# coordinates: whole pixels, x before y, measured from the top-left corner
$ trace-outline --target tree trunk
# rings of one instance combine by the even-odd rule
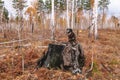
[[[54,0],[52,0],[52,13],[51,17],[52,21],[51,19],[52,23],[51,30],[52,31],[52,35],[51,39],[54,40],[55,40],[55,26],[54,19],[55,21],[54,12]]]
[[[3,25],[3,34],[4,38],[7,38],[6,32],[6,22],[4,22],[5,25]]]
[[[90,27],[89,36],[90,37],[92,37],[93,33],[94,33],[94,38],[97,39],[98,37],[98,30],[97,23],[97,19],[98,11],[97,13],[98,4],[98,0],[95,0],[93,4],[94,4],[92,11],[92,23]],[[93,31],[94,31],[94,32],[93,32]]]
[[[66,1],[67,5],[67,13],[66,11],[67,17],[67,28],[70,28],[69,21],[69,0],[66,0],[67,2]]]
[[[63,45],[51,44],[49,44],[48,50],[45,54],[44,52],[43,58],[42,56],[37,62],[37,68],[40,67],[54,68],[58,69],[57,68],[65,69],[66,70],[71,70],[69,71],[78,69],[82,70],[82,66],[83,67],[85,63],[85,59],[84,55],[83,50],[80,44],[76,44],[78,45],[74,46],[74,49],[71,45],[71,44],[68,43],[67,46]]]
[[[94,24],[95,30],[94,35],[95,39],[98,39],[98,27],[97,22],[98,10],[98,0],[95,0],[94,6],[95,10],[94,11],[95,15],[94,13],[95,18],[94,16],[95,19],[94,22],[95,20]]]
[[[37,63],[37,66],[40,67],[54,68],[58,68],[59,67],[60,69],[60,66],[63,62],[62,53],[64,49],[64,46],[63,45],[49,44],[48,51],[44,53],[43,57],[40,58]]]
[[[4,12],[4,8],[3,6],[1,13],[1,24],[4,24],[3,27],[2,31],[3,29],[2,33],[3,31],[3,37],[6,38],[7,38],[6,31],[5,27],[6,29],[6,20],[4,19],[3,10]],[[3,21],[4,21],[4,22],[3,23]]]
[[[89,33],[88,37],[92,37],[93,35],[93,29],[94,27],[93,22],[92,24],[89,28]]]
[[[74,2],[76,1],[72,0],[72,15],[71,26],[72,30],[74,26]]]
[[[102,28],[103,30],[104,18],[104,10],[103,8],[102,19]]]
[[[19,33],[23,30],[21,29],[23,26],[23,21],[22,23],[23,18],[22,11],[23,10],[19,11],[20,15],[20,24],[18,28],[18,37],[20,41],[21,37],[21,33]],[[22,69],[23,73],[25,69],[24,66],[24,59],[25,55],[26,54],[22,53],[22,48],[20,46],[19,53],[23,54],[22,55]],[[19,41],[19,46],[23,45],[21,44],[23,43]]]
[[[93,35],[94,23],[93,14],[94,16],[93,12],[93,8],[92,10],[92,15],[90,17],[92,18],[91,23],[91,25],[89,27],[89,33],[88,37],[92,37]]]
[[[32,22],[31,26],[32,34],[34,31],[34,22]]]

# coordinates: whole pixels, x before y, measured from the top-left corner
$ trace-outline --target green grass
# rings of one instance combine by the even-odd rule
[[[116,59],[114,59],[108,63],[111,65],[116,65],[120,64]]]
[[[96,61],[95,63],[94,61],[93,65],[93,69],[92,74],[96,75],[100,77],[102,77],[103,76],[101,71],[99,70],[99,66]]]

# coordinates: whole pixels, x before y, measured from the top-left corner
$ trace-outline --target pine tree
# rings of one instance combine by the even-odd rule
[[[3,18],[4,22],[7,22],[7,24],[9,19],[8,15],[9,15],[8,11],[4,6],[3,11]]]
[[[43,0],[39,0],[38,3],[38,12],[45,12],[49,13],[51,10],[51,0],[45,0],[45,3]]]
[[[24,8],[25,6],[26,8],[25,3],[27,1],[21,0],[13,0],[13,5],[16,10],[17,14],[15,14],[19,16],[19,17],[20,22],[23,18],[22,12]]]

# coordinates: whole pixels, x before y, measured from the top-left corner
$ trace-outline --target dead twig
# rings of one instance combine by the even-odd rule
[[[0,59],[6,56],[5,54],[1,55],[0,54]]]
[[[87,73],[91,71],[92,71],[93,67],[93,54],[92,52],[91,62],[91,66],[89,70],[87,70]]]
[[[28,47],[32,45],[30,44],[24,44],[26,45],[14,46],[0,46],[0,48],[17,48],[24,47]]]
[[[94,61],[92,60],[94,59],[93,56],[95,52],[94,53],[95,50],[93,46],[92,47],[92,51],[91,64],[90,69],[89,69],[85,72],[84,77],[86,80],[86,76],[89,75],[87,74],[93,70]]]
[[[37,46],[37,48],[48,48],[48,46]]]
[[[13,43],[25,41],[30,39],[24,39],[22,40],[17,40],[5,42],[0,43],[0,45],[8,44]]]
[[[101,62],[102,67],[108,72],[111,73],[111,69],[109,67],[105,66],[103,62]]]

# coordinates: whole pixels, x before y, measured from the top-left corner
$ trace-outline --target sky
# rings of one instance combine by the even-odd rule
[[[110,0],[110,3],[108,7],[108,13],[109,15],[113,15],[117,17],[120,17],[120,0]],[[12,16],[15,16],[15,11],[13,7],[12,6],[12,0],[2,0],[6,2],[3,3],[5,3],[5,7],[8,9],[10,16],[12,13]],[[31,5],[31,2],[35,1],[33,0],[25,0],[27,1],[27,5]],[[45,1],[46,0],[44,0],[44,1]]]
[[[5,7],[8,11],[9,13],[9,17],[11,15],[15,16],[15,10],[12,6],[12,0],[3,0],[4,2]]]
[[[12,3],[13,0],[1,0],[4,1],[4,5],[6,9],[7,9],[9,13],[9,18],[10,16],[15,17],[16,15],[16,10],[13,8]],[[25,0],[28,2],[26,3],[28,6],[31,5],[31,2],[35,1],[33,0]],[[25,10],[25,9],[24,8],[24,10]]]
[[[112,15],[119,16],[120,18],[120,0],[110,0],[111,3],[110,4],[108,7],[110,9],[108,11],[110,15]]]

